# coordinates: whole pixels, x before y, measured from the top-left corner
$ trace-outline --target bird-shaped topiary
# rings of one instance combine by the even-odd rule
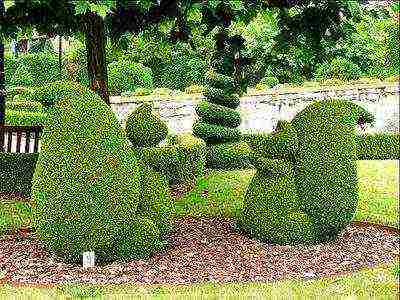
[[[147,103],[143,103],[134,111],[129,115],[126,124],[126,131],[127,135],[133,146],[138,147],[148,147],[157,146],[161,141],[165,139],[168,133],[168,128],[166,124],[157,116],[152,113],[152,106]]]
[[[363,108],[353,103],[339,100],[330,100],[311,104],[296,115],[292,122],[280,122],[275,132],[265,142],[270,145],[279,145],[279,149],[270,149],[260,146],[260,142],[252,145],[255,152],[253,160],[257,170],[247,190],[243,209],[239,218],[239,224],[243,230],[255,237],[265,241],[282,244],[292,244],[321,242],[333,239],[349,224],[353,217],[356,209],[358,198],[356,163],[357,158],[356,145],[356,126],[360,121],[373,122],[373,116]],[[280,159],[269,159],[271,152]]]
[[[142,165],[130,146],[127,138],[112,111],[96,93],[76,84],[67,83],[63,88],[65,95],[53,100],[54,104],[49,111],[49,121],[44,130],[41,140],[41,149],[32,182],[32,200],[34,204],[34,225],[38,235],[50,251],[69,261],[78,262],[83,252],[94,251],[98,259],[105,261],[119,258],[148,257],[161,245],[162,234],[168,231],[168,227],[170,207],[167,183],[160,178],[159,174]]]

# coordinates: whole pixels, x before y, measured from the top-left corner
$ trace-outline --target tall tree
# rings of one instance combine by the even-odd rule
[[[0,31],[0,126],[5,124],[5,98],[6,94],[5,83],[4,60],[4,50],[3,37]],[[0,0],[0,18],[3,18],[5,11],[4,0]],[[4,135],[0,134],[0,148],[1,146],[2,148],[3,144]]]

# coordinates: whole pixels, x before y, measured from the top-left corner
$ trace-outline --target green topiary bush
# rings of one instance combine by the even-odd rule
[[[240,114],[234,110],[240,103],[238,95],[241,91],[232,77],[217,73],[211,70],[212,71],[207,72],[207,80],[209,84],[205,94],[206,100],[199,103],[196,107],[196,112],[200,119],[196,120],[193,126],[193,134],[202,139],[208,144],[218,144],[228,142],[234,142],[240,140],[240,132],[237,128],[241,122]]]
[[[118,243],[115,249],[116,256],[120,258],[127,259],[146,259],[150,257],[153,253],[159,249],[161,245],[160,236],[160,232],[157,226],[151,219],[144,217],[139,216],[137,219],[133,220],[130,226],[121,228],[119,232],[118,238],[121,242]]]
[[[94,251],[99,260],[108,260],[111,253],[125,242],[118,239],[120,232],[127,232],[133,228],[137,232],[146,233],[146,225],[138,226],[137,217],[140,195],[140,173],[138,162],[131,151],[127,139],[119,125],[115,116],[108,106],[92,91],[87,90],[80,95],[73,97],[65,97],[58,100],[51,111],[50,121],[43,131],[41,150],[34,174],[32,188],[32,200],[35,206],[35,216],[34,221],[37,233],[49,250],[70,261],[78,261],[83,251]]]
[[[11,79],[10,84],[14,86],[40,86],[54,81],[61,80],[66,78],[66,72],[64,68],[62,69],[62,73],[60,78],[59,70],[58,59],[56,55],[49,54],[45,53],[37,53],[35,54],[28,54],[21,56],[18,61],[18,67],[13,75]]]
[[[264,167],[258,170],[256,174],[251,181],[246,193],[244,205],[239,221],[241,228],[255,238],[265,241],[280,244],[292,244],[296,243],[300,240],[304,243],[315,241],[315,235],[311,221],[305,213],[301,211],[298,201],[296,187],[294,179],[294,169],[290,161],[280,160],[265,160],[256,164]]]
[[[132,144],[136,147],[148,147],[155,146],[165,139],[168,133],[168,128],[166,124],[158,117],[152,114],[152,106],[147,103],[143,103],[132,113],[128,117],[126,124],[126,129],[127,135]]]
[[[245,231],[258,238],[276,243],[298,243],[321,242],[333,239],[347,226],[354,216],[358,200],[356,164],[357,156],[357,141],[355,127],[360,122],[373,122],[373,116],[361,107],[353,103],[339,100],[330,100],[311,104],[296,115],[292,122],[279,122],[273,135],[256,139],[247,138],[255,153],[253,157],[253,164],[258,170],[246,193],[243,211],[238,223]],[[266,158],[273,156],[282,159],[273,160]]]
[[[400,133],[381,133],[379,134],[367,134],[361,135],[356,137],[357,149],[357,158],[360,160],[396,160],[400,159]]]
[[[318,235],[318,240],[322,241],[336,237],[339,232],[349,224],[355,212],[358,199],[356,163],[357,157],[356,150],[357,146],[355,128],[360,119],[369,123],[373,121],[373,116],[361,107],[353,103],[339,100],[330,101],[318,102],[312,104],[296,115],[292,122],[293,126],[296,130],[299,146],[296,156],[296,183],[302,208],[312,219]]]
[[[201,121],[201,119],[194,122],[193,129],[193,134],[198,137],[202,139],[209,145],[227,142],[232,142],[239,141],[241,137],[241,133],[239,129],[235,128],[228,128],[223,126],[210,124]]]
[[[136,148],[135,151],[138,156],[142,158],[145,163],[164,176],[169,184],[183,184],[192,183],[204,174],[207,154],[206,145],[202,140],[189,134],[181,134],[171,138],[168,144],[163,146],[155,147]]]
[[[167,234],[172,228],[172,224],[171,222],[173,210],[173,206],[169,192],[169,187],[167,179],[159,173],[155,171],[142,160],[140,163],[141,188],[140,192],[141,192],[140,200],[138,210],[141,215],[153,220],[162,235]]]
[[[34,101],[41,103],[45,107],[50,107],[54,105],[57,101],[66,97],[73,97],[83,95],[85,95],[87,91],[83,86],[75,82],[63,81],[56,81],[45,85],[37,87],[33,89],[29,92],[29,100]]]
[[[242,141],[241,142],[212,145],[207,146],[207,161],[206,166],[210,169],[217,169],[230,170],[252,168],[252,163],[251,159],[253,151],[246,142]]]
[[[32,112],[36,113],[43,112],[43,106],[42,104],[38,102],[28,101],[14,101],[10,102],[6,102],[6,110],[13,110],[22,112]],[[18,96],[19,95],[15,96],[18,97]]]
[[[240,125],[241,121],[240,113],[232,109],[219,105],[204,101],[201,101],[196,107],[196,113],[201,116],[203,121],[212,124],[218,125],[220,124],[226,127],[234,128]]]
[[[35,112],[15,110],[7,110],[5,116],[5,123],[6,125],[15,126],[44,126],[47,124],[48,120],[48,116],[46,112]]]
[[[129,61],[122,60],[113,62],[108,65],[108,84],[110,93],[114,95],[119,95],[123,92],[131,91],[135,91],[139,87],[149,89],[153,89],[153,77],[151,69],[144,66],[138,63],[134,63]]]

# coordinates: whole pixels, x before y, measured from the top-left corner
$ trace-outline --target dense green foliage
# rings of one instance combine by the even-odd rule
[[[359,120],[369,123],[373,121],[373,116],[358,105],[346,101],[332,100],[333,101],[317,102],[309,106],[295,116],[292,122],[293,126],[296,130],[299,146],[296,155],[296,181],[298,193],[302,208],[313,221],[318,235],[318,240],[324,240],[336,237],[339,232],[347,226],[354,216],[358,198],[356,164],[356,151],[355,128]]]
[[[360,160],[382,160],[389,159],[396,160],[400,159],[400,134],[398,133],[389,134],[385,133],[379,134],[369,134],[357,136],[356,143],[357,141],[357,158]]]
[[[124,60],[112,62],[108,66],[108,84],[110,93],[114,95],[118,95],[124,92],[131,91],[135,91],[139,87],[147,88],[149,89],[153,88],[152,70],[138,63],[134,63]]]
[[[337,79],[345,81],[355,80],[360,78],[362,74],[360,67],[356,64],[343,58],[334,58],[331,62],[320,65],[317,69],[315,75],[316,79],[318,80]]]
[[[161,174],[157,172],[151,167],[147,165],[145,161],[141,161],[140,164],[141,187],[140,194],[140,199],[138,210],[141,216],[147,217],[157,225],[157,228],[163,236],[171,230],[172,226],[171,221],[173,210],[173,204],[169,192],[169,187],[167,179]]]
[[[32,200],[35,204],[35,226],[39,236],[51,251],[68,260],[78,261],[83,251],[95,251],[99,260],[111,259],[115,249],[120,249],[121,253],[117,252],[117,256],[125,255],[124,249],[125,242],[119,238],[131,229],[136,233],[145,234],[146,224],[141,225],[137,223],[137,214],[140,198],[140,175],[139,164],[129,147],[128,141],[111,110],[94,92],[86,91],[82,95],[60,98],[51,111],[51,121],[45,128],[42,139],[42,146],[33,180],[32,191]],[[143,239],[131,235],[130,241]]]
[[[56,55],[49,54],[45,53],[36,53],[34,54],[28,54],[21,56],[18,60],[18,67],[15,72],[10,79],[10,85],[15,86],[24,86],[28,87],[33,86],[39,86],[58,80],[65,78],[64,68],[60,78],[58,63],[58,59]]]
[[[169,184],[176,184],[193,183],[195,180],[203,175],[205,170],[207,150],[204,141],[188,134],[182,134],[169,139],[169,144],[157,147],[150,147],[135,149],[138,156],[142,158],[145,163],[164,176],[167,180]]]
[[[315,102],[296,115],[291,123],[279,122],[274,133],[269,136],[260,136],[252,139],[247,137],[254,151],[253,164],[258,170],[247,191],[243,211],[238,222],[246,232],[261,239],[279,243],[304,243],[330,240],[334,238],[347,226],[354,216],[358,198],[356,165],[357,147],[355,128],[358,122],[373,122],[373,116],[359,106],[349,102],[337,100]],[[272,156],[279,159],[268,159]],[[270,221],[270,216],[274,216]]]
[[[31,181],[34,173],[36,162],[37,162],[38,154],[9,153],[0,153],[0,193],[18,193],[22,194],[26,196],[30,196],[31,192]]]
[[[168,133],[168,128],[166,124],[157,116],[152,113],[152,106],[147,103],[143,103],[132,112],[128,117],[126,124],[126,132],[128,137],[132,144],[136,147],[149,147],[158,145],[161,141],[165,139]]]
[[[238,142],[236,143],[227,143],[207,146],[207,167],[211,169],[219,169],[228,170],[241,169],[252,168],[252,163],[251,159],[253,151],[246,142]]]

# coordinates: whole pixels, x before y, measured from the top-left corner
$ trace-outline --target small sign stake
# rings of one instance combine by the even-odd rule
[[[86,269],[95,267],[95,252],[93,251],[89,251],[91,252],[83,252],[83,268]]]

